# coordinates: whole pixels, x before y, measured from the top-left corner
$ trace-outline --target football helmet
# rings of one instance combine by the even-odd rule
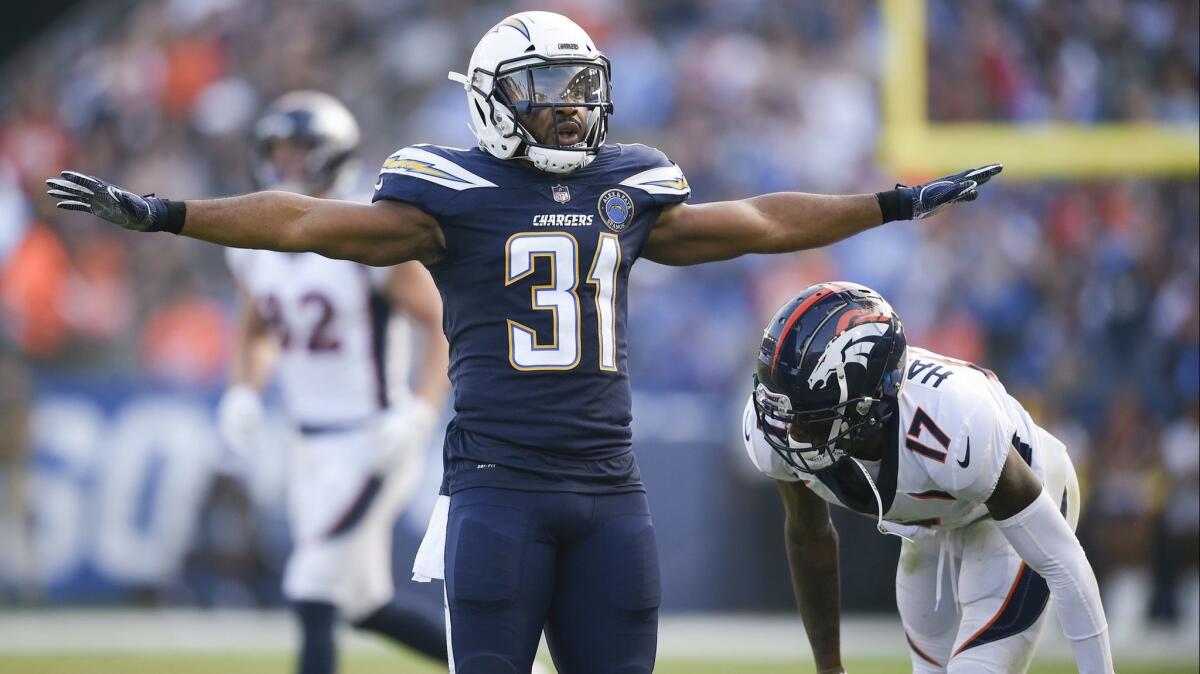
[[[277,189],[316,196],[348,188],[354,177],[354,167],[350,160],[359,144],[360,132],[354,117],[346,107],[332,96],[321,92],[300,90],[285,94],[269,105],[253,127],[253,175],[259,189]],[[302,154],[295,157],[294,166],[287,166],[277,154],[277,146],[284,141],[294,143]]]
[[[532,11],[511,15],[485,33],[472,54],[466,75],[450,72],[450,79],[462,84],[467,95],[471,129],[480,147],[499,159],[526,158],[540,171],[567,174],[590,163],[606,140],[608,115],[612,113],[609,60],[599,51],[585,31],[567,17],[552,12]],[[559,110],[584,109],[583,129],[572,119],[559,124]],[[533,122],[548,113],[546,128],[553,131],[553,143],[539,137]]]
[[[811,473],[827,469],[853,454],[854,445],[878,432],[895,412],[908,350],[903,327],[892,307],[877,292],[858,284],[837,282],[812,285],[780,308],[765,329],[758,356],[753,400],[758,422],[772,448],[792,466]]]

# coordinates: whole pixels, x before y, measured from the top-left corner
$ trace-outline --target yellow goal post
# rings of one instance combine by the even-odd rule
[[[954,172],[973,165],[994,162],[1005,163],[1005,178],[1034,180],[1052,178],[1084,179],[1129,176],[1186,177],[1200,171],[1200,123],[1109,123],[1090,125],[1057,122],[1030,124],[990,123],[940,123],[927,118],[926,0],[880,0],[884,35],[882,90],[883,120],[879,149],[882,162],[898,176],[927,176]]]

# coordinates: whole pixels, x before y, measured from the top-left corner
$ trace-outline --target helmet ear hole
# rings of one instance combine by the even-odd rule
[[[486,116],[481,106],[477,101],[473,101],[475,110],[479,117],[481,123],[486,123]]]

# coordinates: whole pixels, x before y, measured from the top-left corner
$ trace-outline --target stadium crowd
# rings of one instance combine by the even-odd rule
[[[88,4],[7,65],[0,100],[0,340],[5,346],[4,385],[51,370],[98,376],[129,372],[182,385],[212,387],[223,381],[234,290],[217,247],[167,235],[133,236],[83,216],[55,211],[41,181],[67,165],[136,189],[180,198],[249,191],[247,127],[264,103],[287,90],[310,87],[338,95],[357,114],[364,130],[361,187],[367,195],[375,167],[395,148],[416,142],[469,146],[461,90],[445,81],[446,70],[465,68],[470,48],[490,24],[518,8],[514,3],[236,0],[153,0],[127,3],[115,21],[89,21]],[[1195,178],[1022,183],[1002,177],[977,205],[918,224],[893,224],[828,249],[778,258],[746,258],[684,271],[643,262],[632,279],[630,334],[634,387],[643,391],[700,392],[724,403],[713,414],[735,419],[747,391],[753,351],[762,322],[785,297],[814,281],[843,278],[873,286],[894,302],[914,343],[989,366],[1069,446],[1088,493],[1084,537],[1097,569],[1153,566],[1165,586],[1153,610],[1166,618],[1175,610],[1169,584],[1200,530],[1197,451],[1200,400],[1200,207]],[[583,24],[613,61],[615,113],[611,140],[657,145],[682,166],[699,201],[789,189],[822,192],[872,191],[912,176],[889,176],[873,155],[880,124],[877,87],[881,17],[874,3],[680,0],[642,2],[562,0],[546,4]],[[1200,72],[1196,2],[1015,1],[989,4],[930,2],[930,114],[939,120],[1197,121]]]

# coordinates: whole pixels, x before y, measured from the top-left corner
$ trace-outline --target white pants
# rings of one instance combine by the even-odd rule
[[[937,536],[903,542],[896,577],[897,602],[909,644],[914,673],[948,672],[954,674],[999,673],[1008,674],[1025,672],[1030,665],[1039,635],[1050,609],[1047,584],[1027,567],[990,518],[962,528],[940,532]],[[1067,521],[1074,530],[1079,516],[1079,493],[1076,475],[1064,450],[1047,469],[1045,488],[1052,494],[1065,495]],[[936,600],[940,575],[940,602]],[[939,556],[943,569],[939,575]]]
[[[288,483],[288,514],[293,543],[284,578],[284,594],[291,601],[322,601],[336,605],[344,617],[351,621],[364,618],[391,600],[395,592],[392,576],[392,537],[396,520],[413,495],[420,466],[403,466],[389,475],[379,474],[374,432],[368,429],[301,437],[291,452]]]

